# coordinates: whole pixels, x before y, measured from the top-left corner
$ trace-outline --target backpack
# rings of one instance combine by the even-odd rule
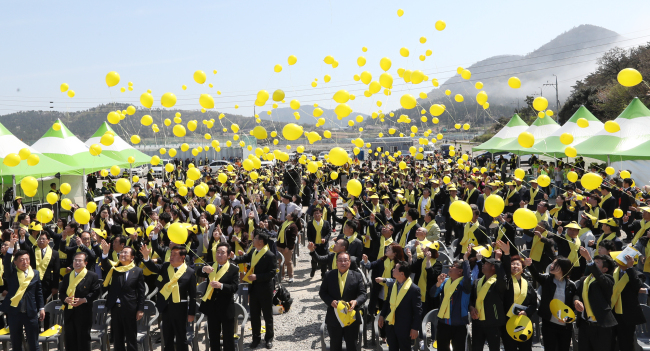
[[[293,300],[290,295],[289,291],[284,287],[280,285],[276,291],[274,296],[273,299],[273,305],[277,305],[281,304],[283,306],[285,313],[289,311],[293,302]]]

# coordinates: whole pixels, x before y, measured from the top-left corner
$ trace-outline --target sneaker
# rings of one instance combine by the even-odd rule
[[[420,350],[424,351],[426,350],[424,340],[420,340]]]
[[[293,283],[294,281],[294,279],[293,278],[289,278],[287,281],[287,283]]]

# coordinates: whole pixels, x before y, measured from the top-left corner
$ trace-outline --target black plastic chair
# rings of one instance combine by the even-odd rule
[[[374,338],[375,350],[378,351],[388,351],[388,345],[381,340],[379,328],[378,323],[378,319],[380,318],[375,317],[373,322]]]
[[[195,318],[193,322],[187,324],[187,344],[190,345],[193,351],[199,351],[199,332],[204,321],[205,317],[203,313],[199,312],[199,304],[200,303],[196,302],[196,309]],[[207,333],[205,338],[207,339]]]
[[[205,282],[200,283],[197,288],[196,291],[196,300],[199,304],[201,301],[201,300],[205,293],[207,289],[208,283],[208,281],[203,281]]]
[[[321,345],[322,351],[330,351],[330,346],[328,339],[327,341],[326,330],[327,330],[325,322],[325,318],[323,318],[323,322],[320,327],[321,335]],[[359,328],[359,333],[356,347],[356,351],[361,351],[363,335],[364,327],[364,322],[362,316],[358,316],[358,320],[360,321]],[[345,342],[343,340],[342,351],[349,351]]]
[[[145,300],[144,309],[144,313],[143,317],[137,323],[137,341],[138,345],[142,345],[142,351],[153,351],[153,343],[151,333],[151,326],[158,321],[159,315],[156,307],[154,302],[150,300]],[[162,340],[161,343],[162,346]]]
[[[422,321],[421,331],[423,336],[424,336],[423,340],[426,348],[430,351],[436,350],[436,348],[433,348],[433,343],[436,339],[437,326],[438,320],[438,309],[434,309],[426,314]],[[431,337],[428,337],[427,330],[427,324],[431,324],[430,328],[431,332]]]
[[[62,301],[58,300],[53,300],[46,304],[44,308],[46,316],[49,313],[49,318],[50,324],[53,328],[56,325],[63,327],[63,310],[61,310],[62,305]],[[57,333],[51,336],[39,336],[38,342],[41,344],[41,349],[45,351],[49,351],[49,343],[56,343],[58,351],[63,349],[63,329],[61,328]],[[43,327],[43,321],[40,322],[41,327]]]
[[[237,296],[236,295],[237,302],[243,306],[247,313],[250,313],[249,302],[249,284],[247,283],[240,283],[238,287]]]
[[[102,299],[93,301],[92,314],[91,341],[98,342],[100,345],[100,351],[108,351],[110,346],[109,345],[109,337],[108,328],[110,320],[108,316],[109,311],[106,308],[106,300]]]

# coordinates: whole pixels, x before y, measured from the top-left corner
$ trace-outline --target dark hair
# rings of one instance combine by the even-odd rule
[[[600,244],[599,243],[599,247],[602,247],[608,250],[609,251],[615,251],[616,249],[616,247],[614,241],[610,240],[602,240]],[[605,235],[604,233],[603,235]]]
[[[38,237],[45,235],[49,241],[50,237],[51,239],[51,236],[49,232],[45,230],[41,231],[40,230],[40,234],[39,232]]]
[[[408,206],[412,208],[410,208],[407,214],[414,220],[420,219],[419,218],[419,213],[417,209],[410,206],[410,205]]]
[[[72,221],[67,224],[67,226],[68,226],[74,230],[75,233],[78,230],[79,226],[79,225],[76,221]]]
[[[316,207],[316,209],[315,207],[312,211],[312,217],[314,213],[317,212],[322,213],[322,210],[321,209]]]
[[[127,237],[123,235],[118,235],[113,238],[113,242],[116,240],[114,239],[118,239],[119,243],[123,245],[126,245],[127,243]]]
[[[269,235],[259,230],[260,229],[255,229],[253,237],[258,236],[258,239],[263,241],[264,245],[268,245],[270,238],[269,240]]]
[[[343,240],[344,251],[347,252],[349,249],[350,244],[348,240],[344,238],[338,240]]]
[[[472,213],[476,215],[476,214],[480,215],[480,211],[477,205],[473,204],[471,204],[470,207],[472,211]]]
[[[401,260],[400,260],[396,262],[396,266],[399,265],[399,267],[398,271],[404,273],[405,277],[409,277],[411,273],[411,269],[410,265],[407,261]]]
[[[398,243],[394,242],[388,246],[393,252],[395,256],[393,260],[393,261],[397,262],[398,261],[402,261],[405,259],[404,250]],[[387,259],[387,255],[382,257],[383,260]]]
[[[136,254],[136,250],[133,247],[129,246],[125,246],[123,250],[126,249],[130,249],[131,253],[131,256],[135,258]],[[121,235],[120,237],[122,237]]]
[[[178,251],[178,254],[183,257],[185,257],[187,254],[187,250],[185,246],[183,245],[176,245],[171,249],[172,253],[174,251]]]
[[[131,204],[132,200],[130,196],[126,195],[124,195],[121,199],[122,201],[126,201],[129,204]]]
[[[598,203],[601,201],[601,197],[597,194],[590,194],[590,198],[596,200],[597,204]]]
[[[29,252],[27,250],[19,249],[14,254],[14,258],[17,258],[24,255],[28,255],[29,257]]]
[[[28,215],[27,213],[20,213],[22,214],[18,215],[17,220],[20,222],[24,220]]]
[[[171,215],[169,213],[165,212],[164,212],[159,216],[159,220],[164,221],[167,223],[171,222]]]
[[[573,262],[567,258],[566,258],[562,256],[557,256],[556,260],[555,260],[557,265],[558,265],[562,272],[563,276],[566,276],[573,266]]]
[[[348,220],[345,225],[351,228],[356,232],[358,227],[358,224],[356,220]]]
[[[84,251],[80,251],[75,253],[74,258],[75,258],[80,255],[83,255],[84,257],[84,262],[87,263],[88,261],[88,257],[87,253],[83,252]]]
[[[597,255],[593,257],[593,260],[597,260],[597,259],[602,261],[604,267],[608,269],[607,273],[612,273],[615,267],[615,265],[613,260],[610,256],[606,255]]]
[[[232,250],[229,244],[224,242],[222,242],[218,244],[216,248],[218,251],[219,247],[226,247],[227,249],[227,254],[230,255],[232,251]]]

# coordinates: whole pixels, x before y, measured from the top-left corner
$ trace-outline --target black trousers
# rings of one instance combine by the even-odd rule
[[[358,341],[359,326],[359,322],[358,320],[346,327],[341,327],[340,323],[337,320],[332,323],[327,323],[328,332],[330,339],[330,351],[341,351],[343,340],[346,344],[346,350],[351,351],[356,350],[357,341]]]
[[[24,338],[23,329],[24,328],[26,336],[26,340],[30,351],[39,351],[39,345],[38,340],[40,331],[40,327],[38,321],[38,315],[30,318],[26,313],[19,313],[15,314],[8,314],[7,316],[10,332],[10,337],[13,351],[22,351]]]
[[[111,310],[111,328],[114,338],[114,351],[137,351],[137,323],[136,319],[137,311],[128,309],[116,303]]]
[[[454,350],[465,350],[466,345],[467,329],[467,325],[462,325],[454,326],[445,324],[442,320],[439,320],[437,326],[436,334],[437,344],[437,350],[442,351],[450,351],[450,343]]]
[[[410,351],[412,347],[412,342],[409,334],[403,335],[399,335],[396,333],[395,326],[390,325],[386,322],[384,326],[386,333],[387,342],[389,347],[389,351]]]
[[[325,273],[326,273],[328,265],[326,262],[321,264],[319,264],[317,260],[313,257],[311,257],[311,264],[312,270],[316,271],[319,267],[320,268],[321,274],[321,278],[323,278]],[[316,245],[315,246],[315,251],[317,254],[322,256],[327,255],[328,252],[327,243],[326,244]]]
[[[70,350],[87,351],[91,351],[91,337],[90,333],[92,325],[92,306],[88,306],[83,308],[79,307],[74,308],[73,310],[64,312],[64,337],[66,349]]]
[[[633,350],[635,349],[636,341],[636,337],[635,332],[636,326],[632,325],[618,324],[617,326],[613,327],[612,344],[611,350],[618,350],[622,351]],[[616,344],[619,344],[617,349]]]
[[[251,324],[253,337],[253,341],[257,341],[261,340],[261,315],[263,314],[265,322],[266,333],[265,334],[265,341],[270,341],[274,339],[272,304],[272,296],[264,296],[260,297],[261,294],[256,294],[256,296],[251,296],[250,303]]]
[[[445,230],[446,228],[445,237],[445,245],[448,246],[451,244],[452,240],[452,233],[457,223],[449,214],[445,218]]]
[[[207,315],[208,319],[208,331],[210,343],[210,351],[221,351],[220,338],[223,330],[223,350],[228,351],[235,350],[234,334],[235,326],[235,318],[231,319],[223,318],[218,310],[212,308]]]
[[[187,338],[187,320],[188,302],[180,302],[178,303],[169,303],[163,312],[162,310],[162,333],[164,340],[164,351],[188,351]]]
[[[500,341],[501,327],[489,323],[485,321],[476,321],[472,321],[472,351],[483,351],[486,340],[488,344],[488,349],[491,351],[500,351]]]
[[[501,327],[501,339],[504,346],[505,351],[532,351],[532,337],[527,340],[523,342],[517,341],[512,338],[507,332],[505,325]]]
[[[598,326],[588,322],[584,322],[579,326],[578,333],[578,346],[580,351],[601,351],[611,350],[612,340],[612,332],[613,328],[607,328]]]
[[[559,325],[547,320],[542,321],[542,335],[544,343],[544,351],[569,351],[573,333],[573,328],[572,324],[566,324],[565,326]]]

